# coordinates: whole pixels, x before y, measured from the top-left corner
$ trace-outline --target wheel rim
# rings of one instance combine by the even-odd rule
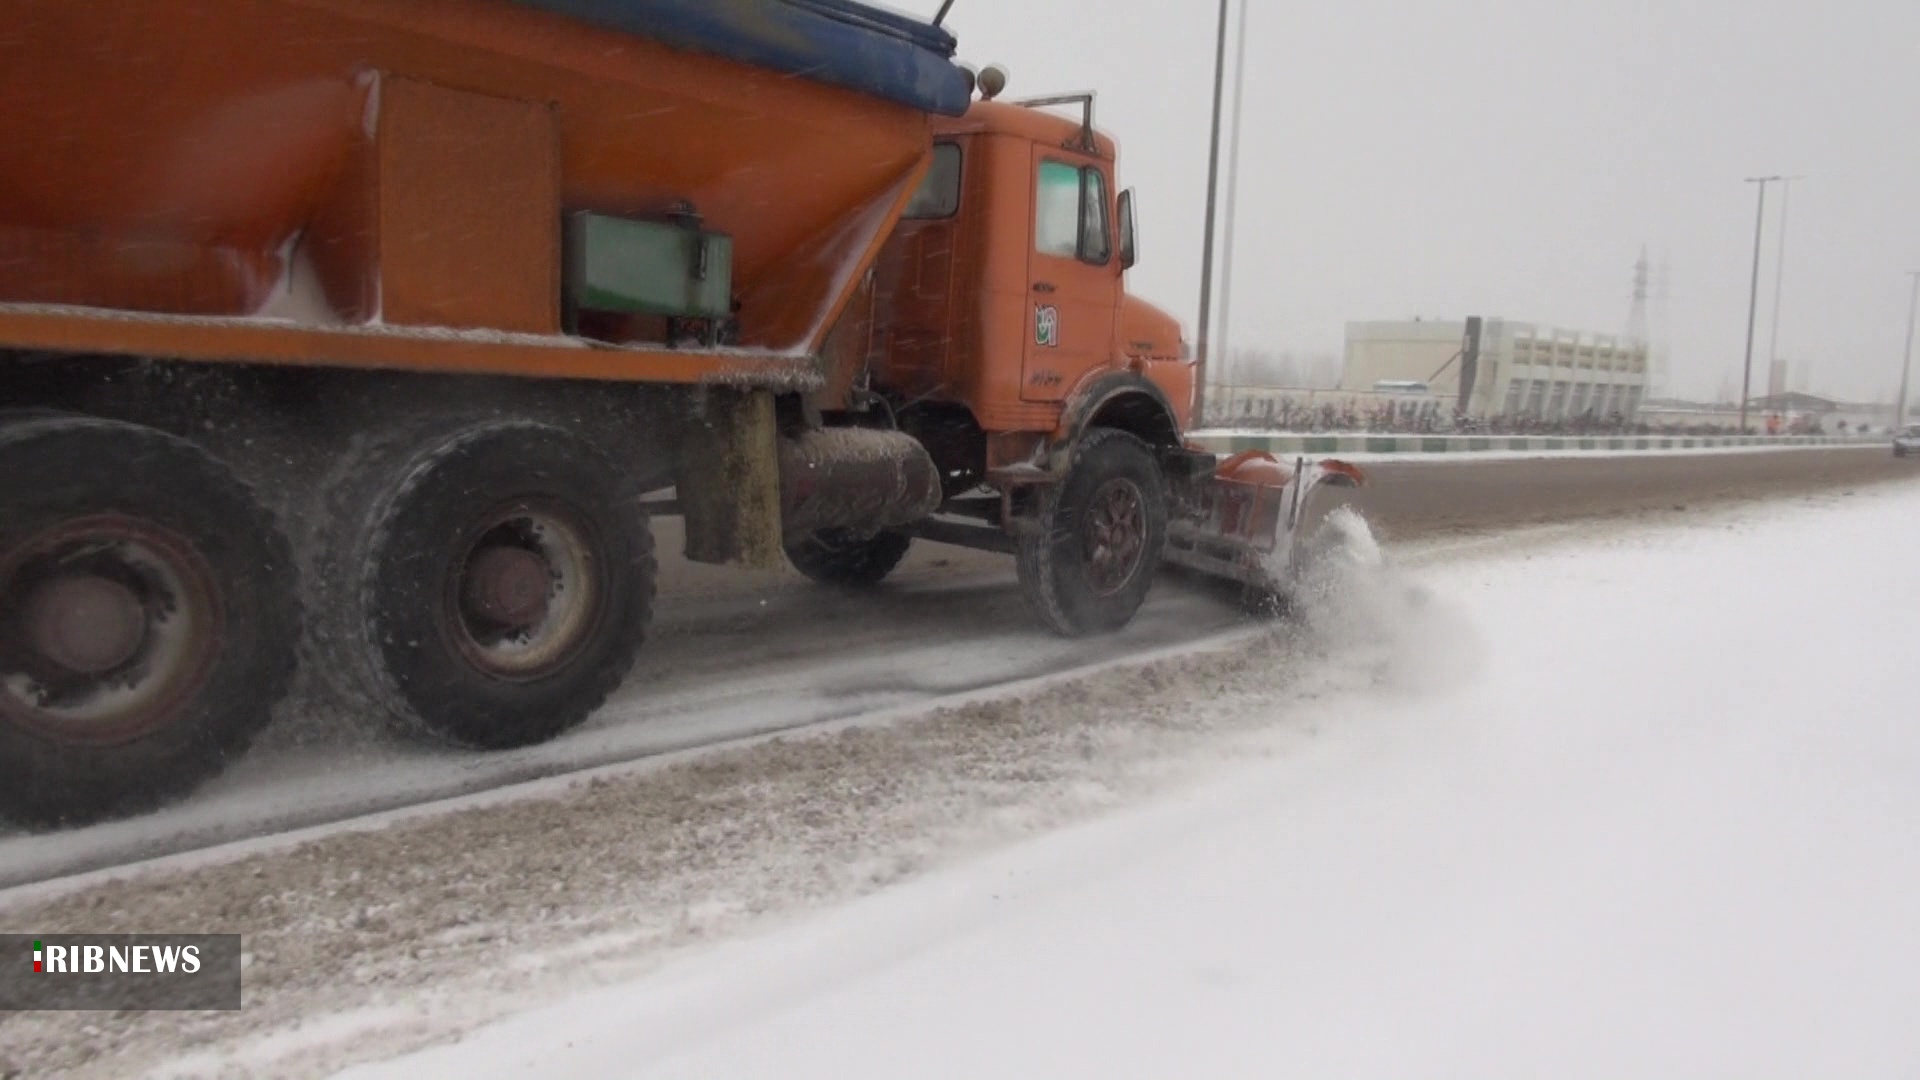
[[[1082,532],[1088,584],[1096,595],[1107,596],[1121,591],[1138,574],[1146,544],[1147,521],[1145,497],[1138,485],[1126,478],[1113,478],[1097,489],[1089,505]]]
[[[205,556],[182,535],[147,519],[106,514],[72,519],[0,550],[0,612],[12,613],[0,628],[0,717],[64,741],[99,744],[125,743],[176,721],[206,683],[225,636],[226,615],[216,576]]]
[[[452,564],[445,601],[453,638],[466,660],[491,676],[512,681],[538,680],[569,663],[590,639],[599,609],[599,576],[589,539],[592,534],[580,515],[559,504],[522,502],[499,510],[481,520]]]

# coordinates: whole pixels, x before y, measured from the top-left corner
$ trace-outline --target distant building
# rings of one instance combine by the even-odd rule
[[[1839,413],[1848,408],[1845,402],[1806,393],[1771,390],[1768,395],[1749,399],[1749,412],[1775,413],[1783,415],[1807,415],[1822,416]]]
[[[1812,430],[1828,433],[1887,430],[1892,420],[1890,406],[1847,402],[1797,391],[1750,397],[1746,416],[1749,431],[1763,432],[1776,428],[1790,433]],[[1655,429],[1710,428],[1737,430],[1740,422],[1740,408],[1733,402],[1706,403],[1676,399],[1651,399],[1642,406],[1637,419]]]
[[[1597,335],[1534,324],[1487,319],[1483,324],[1478,367],[1467,410],[1471,417],[1526,417],[1548,421],[1590,416],[1601,421],[1613,416],[1634,417],[1646,392],[1648,350],[1646,344],[1613,335]],[[1460,354],[1466,327],[1465,320],[1415,320],[1350,322],[1347,326],[1343,390],[1367,391],[1382,383],[1425,382],[1434,396],[1457,402],[1462,368]]]
[[[1824,431],[1835,431],[1843,428],[1850,431],[1885,430],[1893,424],[1893,408],[1884,404],[1848,402],[1797,391],[1787,391],[1749,399],[1749,423],[1757,423],[1754,418],[1777,418],[1786,423],[1818,423]]]
[[[1778,398],[1784,396],[1787,392],[1788,364],[1785,359],[1773,359],[1770,364],[1767,395],[1771,398]]]

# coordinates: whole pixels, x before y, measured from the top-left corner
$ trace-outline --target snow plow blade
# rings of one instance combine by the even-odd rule
[[[1338,508],[1355,504],[1366,476],[1355,465],[1329,458],[1312,462],[1300,457],[1289,467],[1267,452],[1250,450],[1223,459],[1200,491],[1195,511],[1172,520],[1164,560],[1208,575],[1236,581],[1256,595],[1283,598],[1291,594],[1307,568],[1325,521]]]

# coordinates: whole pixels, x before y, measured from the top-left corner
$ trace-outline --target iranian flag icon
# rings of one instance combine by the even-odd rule
[[[37,973],[43,973],[43,957],[42,944],[40,940],[36,939],[33,943],[33,970]]]

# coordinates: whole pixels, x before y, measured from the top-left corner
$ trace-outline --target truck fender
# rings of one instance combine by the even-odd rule
[[[1135,435],[1157,450],[1175,449],[1181,445],[1181,431],[1176,412],[1163,390],[1140,374],[1130,371],[1109,371],[1094,378],[1074,390],[1067,400],[1056,433],[1055,444],[1072,443],[1091,425],[1115,427]]]

